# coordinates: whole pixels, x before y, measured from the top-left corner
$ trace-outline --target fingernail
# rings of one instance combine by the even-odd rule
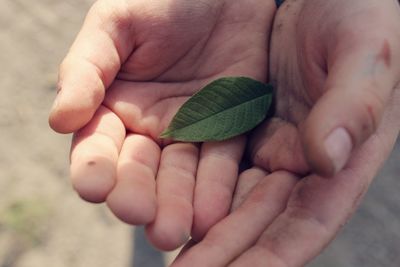
[[[326,138],[324,143],[326,151],[333,164],[335,173],[339,172],[345,165],[349,159],[352,148],[352,141],[350,135],[346,129],[341,127],[336,129]]]

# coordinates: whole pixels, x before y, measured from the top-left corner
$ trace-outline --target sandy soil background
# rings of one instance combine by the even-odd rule
[[[47,114],[55,93],[57,67],[72,41],[92,0],[0,0],[0,184],[0,267],[41,267],[45,266],[60,267],[161,267],[162,257],[146,247],[141,230],[137,233],[135,242],[131,228],[119,222],[101,205],[95,206],[82,202],[71,189],[68,179],[68,153],[70,136],[57,135],[49,130],[47,123]],[[331,246],[309,266],[339,267],[400,266],[400,144],[398,144],[390,159],[371,188],[358,212]]]

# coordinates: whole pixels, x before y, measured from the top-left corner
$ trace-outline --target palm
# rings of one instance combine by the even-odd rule
[[[171,5],[170,17],[166,16],[161,17],[151,16],[152,20],[147,18],[134,18],[147,23],[139,23],[135,30],[145,37],[134,48],[135,52],[124,62],[118,75],[118,79],[114,82],[106,100],[106,105],[111,106],[114,101],[127,103],[131,108],[120,110],[116,107],[111,109],[122,118],[127,129],[138,133],[150,135],[156,140],[159,134],[167,125],[170,121],[172,116],[185,100],[204,85],[219,76],[238,75],[250,76],[260,80],[265,80],[266,37],[265,26],[260,23],[266,20],[259,16],[253,16],[260,6],[243,1],[228,1],[210,6],[201,3],[187,10],[174,1],[166,5]],[[158,6],[154,5],[154,10],[147,11],[156,13]],[[179,11],[179,17],[175,17]]]
[[[329,101],[337,105],[337,112],[330,116],[343,116],[341,110],[337,102],[331,100],[334,96],[336,87],[348,92],[339,96],[351,98],[358,97],[357,93],[365,87],[363,94],[367,96],[365,101],[370,108],[368,115],[375,127],[380,127],[375,133],[380,134],[382,130],[379,124],[380,116],[384,118],[392,117],[396,111],[392,108],[383,114],[378,114],[377,101],[385,102],[389,98],[396,99],[398,92],[386,84],[391,81],[390,72],[398,67],[387,62],[392,60],[390,51],[386,51],[389,43],[399,41],[394,39],[380,39],[373,33],[365,36],[361,35],[377,23],[382,28],[390,28],[398,17],[398,12],[388,12],[394,3],[378,4],[373,1],[358,1],[351,4],[345,4],[346,1],[328,2],[321,4],[319,0],[295,3],[287,12],[278,13],[274,22],[276,27],[272,34],[270,56],[270,79],[277,89],[275,118],[261,127],[255,134],[250,149],[256,165],[271,171],[282,169],[298,174],[308,174],[311,170],[319,174],[324,173],[325,157],[315,146],[323,141],[320,136],[303,137],[316,127],[306,120],[311,116],[327,116],[327,114],[315,114],[316,105],[322,106],[321,102],[332,105]],[[350,48],[368,40],[372,43],[359,47],[359,52],[349,57]],[[384,87],[386,92],[369,92],[372,83],[374,87]],[[371,125],[362,125],[365,136],[373,130]],[[322,12],[315,16],[313,7],[319,4]],[[270,145],[275,146],[265,156],[263,150]],[[326,118],[318,127],[322,127],[331,124]],[[310,150],[322,158],[318,159],[310,154]],[[393,142],[393,138],[389,138],[386,147]],[[378,22],[369,20],[370,16],[375,17]],[[357,144],[362,140],[353,140]],[[394,101],[387,104],[394,106]],[[350,129],[358,126],[350,125]],[[341,102],[349,101],[344,98]],[[318,109],[322,113],[327,111]],[[318,139],[311,142],[311,138]]]
[[[154,28],[146,28],[141,31],[149,31],[149,34],[145,34],[149,39],[138,46],[137,50],[122,66],[116,80],[110,88],[105,102],[123,121],[128,130],[149,135],[157,140],[159,134],[166,127],[177,110],[189,97],[203,86],[218,77],[225,76],[248,76],[265,81],[266,33],[262,34],[264,25],[257,25],[261,19],[252,17],[253,21],[243,18],[238,19],[236,12],[243,12],[243,8],[236,10],[240,5],[235,2],[233,7],[225,5],[216,11],[220,16],[212,16],[212,21],[208,15],[209,7],[204,8],[204,13],[195,19],[189,13],[187,18],[183,17],[179,23],[180,28],[176,29],[176,25],[172,25],[168,29],[168,22],[159,21],[147,23],[155,24]],[[112,106],[115,101],[125,102],[124,111]],[[249,13],[253,12],[256,7],[246,4]]]
[[[90,201],[99,202],[106,200],[112,211],[121,219],[132,224],[153,223],[147,228],[150,239],[161,249],[172,249],[185,242],[192,229],[195,236],[201,237],[208,228],[228,212],[237,177],[238,167],[244,148],[244,136],[220,143],[205,144],[200,149],[196,144],[174,143],[163,143],[158,136],[166,127],[179,107],[194,93],[207,83],[221,76],[248,76],[265,81],[268,31],[273,11],[271,5],[254,1],[215,1],[211,3],[179,1],[153,1],[151,5],[144,1],[137,1],[131,6],[123,6],[126,11],[118,19],[117,33],[112,36],[114,53],[118,55],[122,64],[115,63],[99,67],[103,84],[108,87],[104,102],[87,125],[74,134],[71,156],[71,175],[74,186],[82,197]],[[80,34],[70,54],[79,54]],[[103,63],[99,52],[98,62]],[[88,114],[80,112],[82,118]],[[116,172],[117,181],[113,180]]]
[[[381,40],[372,35],[374,41],[379,40],[377,48],[373,42],[354,45],[358,37],[355,33],[368,33],[373,27],[366,22],[374,23],[378,31],[395,24],[399,14],[388,10],[393,9],[393,3],[378,4],[374,1],[329,1],[310,0],[306,1],[289,1],[276,16],[271,40],[270,61],[270,79],[277,89],[276,117],[260,126],[249,138],[250,158],[254,166],[240,175],[231,214],[211,229],[205,239],[181,256],[173,266],[226,266],[302,266],[316,255],[334,236],[355,209],[377,171],[390,152],[399,130],[399,89],[386,89],[384,83],[391,77],[380,77],[381,73],[398,72],[398,65],[386,66],[386,56],[382,57]],[[325,126],[335,120],[347,106],[339,103],[333,114],[327,114],[326,110],[317,109],[325,118],[316,126],[310,124],[310,116],[317,117],[316,108],[328,106],[338,87],[344,87],[351,101],[357,96],[356,91],[372,83],[387,92],[391,97],[374,133],[352,153],[345,167],[330,178],[323,177],[318,173],[330,171],[330,166],[316,144],[323,143],[321,136],[304,137],[312,128]],[[387,39],[390,45],[399,44],[400,40]],[[349,43],[355,47],[356,52],[345,49]],[[390,32],[381,31],[384,37],[391,36]],[[381,96],[384,101],[387,97],[378,92],[373,96]],[[317,152],[318,157],[309,156],[310,151]],[[334,40],[341,40],[336,48]],[[389,68],[389,71],[381,72],[381,68]],[[368,94],[369,86],[362,93]],[[355,34],[352,40],[347,34]],[[393,61],[399,59],[393,53]],[[377,107],[371,102],[372,109]],[[381,14],[386,14],[383,21]],[[349,99],[342,99],[344,104]],[[364,59],[365,51],[369,53]],[[345,88],[350,85],[355,88]],[[346,110],[348,116],[352,114]]]

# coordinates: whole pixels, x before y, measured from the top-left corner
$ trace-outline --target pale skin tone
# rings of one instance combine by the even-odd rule
[[[204,239],[200,243],[191,242],[172,266],[216,266],[263,266],[284,267],[303,266],[317,255],[329,243],[355,210],[380,166],[388,156],[399,133],[400,125],[400,91],[399,87],[400,67],[400,8],[397,1],[329,1],[315,0],[293,1],[287,0],[277,13],[271,38],[270,57],[270,79],[278,89],[276,117],[260,126],[250,137],[249,151],[254,167],[241,174],[232,206],[232,213],[210,229]],[[349,132],[353,146],[347,159],[337,170],[324,152],[323,145],[327,137],[338,126]],[[321,173],[331,177],[322,177]]]
[[[209,227],[228,214],[238,174],[238,168],[245,146],[245,136],[218,143],[193,144],[189,143],[172,143],[158,138],[180,106],[195,92],[214,79],[224,76],[247,76],[266,82],[267,66],[268,37],[276,7],[273,1],[224,0],[218,1],[111,1],[105,0],[97,2],[89,12],[84,24],[71,49],[61,65],[59,83],[60,91],[50,117],[50,124],[57,132],[75,132],[71,152],[71,178],[73,186],[83,199],[96,203],[105,201],[117,217],[131,225],[146,224],[147,235],[153,244],[163,250],[175,249],[186,242],[191,234],[201,239]]]
[[[104,1],[93,8],[78,38],[62,66],[60,74],[61,97],[50,118],[52,127],[61,132],[70,132],[89,124],[75,134],[71,156],[71,176],[74,187],[83,198],[95,202],[105,201],[120,219],[132,224],[147,224],[148,237],[158,248],[171,249],[183,243],[193,227],[193,235],[197,241],[207,232],[206,237],[177,260],[174,266],[257,266],[301,266],[316,255],[332,238],[354,210],[376,172],[389,153],[399,130],[399,91],[397,86],[399,74],[399,9],[396,1],[324,1],[320,0],[296,1],[287,0],[276,16],[272,35],[269,61],[267,57],[267,39],[275,9],[273,1],[224,1],[198,7],[179,23],[157,23],[174,8],[151,10],[157,1],[130,9],[128,13],[112,8]],[[241,174],[233,200],[232,213],[215,225],[228,211],[237,177],[237,167],[244,148],[244,137],[216,144],[195,145],[162,143],[157,137],[180,105],[201,85],[220,76],[244,74],[264,81],[267,73],[267,61],[270,66],[270,79],[278,89],[276,118],[261,126],[250,138],[248,149],[254,167]],[[324,144],[328,136],[338,128],[342,129],[337,136],[346,143],[337,153],[347,153],[342,161],[334,160]],[[140,23],[140,13],[147,21],[152,17],[153,23]],[[98,109],[107,88],[107,96],[103,106]],[[160,57],[175,63],[160,64]],[[180,42],[164,43],[178,37]],[[208,40],[199,49],[200,40]],[[140,44],[143,49],[132,49]],[[126,23],[134,18],[136,23]]]

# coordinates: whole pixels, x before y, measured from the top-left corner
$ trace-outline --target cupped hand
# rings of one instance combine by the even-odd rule
[[[377,1],[369,0],[347,1],[337,0],[333,1],[313,0],[294,1],[287,0],[277,12],[271,39],[270,64],[271,81],[277,88],[276,117],[260,126],[250,138],[249,153],[254,166],[240,175],[231,214],[212,227],[201,242],[188,245],[172,266],[275,266],[303,266],[318,254],[329,243],[355,210],[373,178],[392,149],[400,128],[400,8],[397,1]]]
[[[74,187],[82,198],[92,202],[106,202],[117,217],[130,224],[148,224],[146,233],[155,246],[166,250],[173,249],[184,243],[192,232],[195,237],[201,238],[210,226],[228,213],[238,175],[238,167],[245,145],[245,136],[218,143],[193,144],[167,142],[159,139],[159,135],[166,127],[180,106],[194,93],[207,83],[221,76],[249,76],[262,81],[266,80],[267,66],[268,36],[275,8],[273,1],[240,0],[200,1],[168,0],[142,1],[118,1],[104,0],[96,2],[90,11],[80,32],[60,68],[59,92],[50,116],[50,124],[56,131],[64,133],[75,132],[71,152],[71,178]]]

